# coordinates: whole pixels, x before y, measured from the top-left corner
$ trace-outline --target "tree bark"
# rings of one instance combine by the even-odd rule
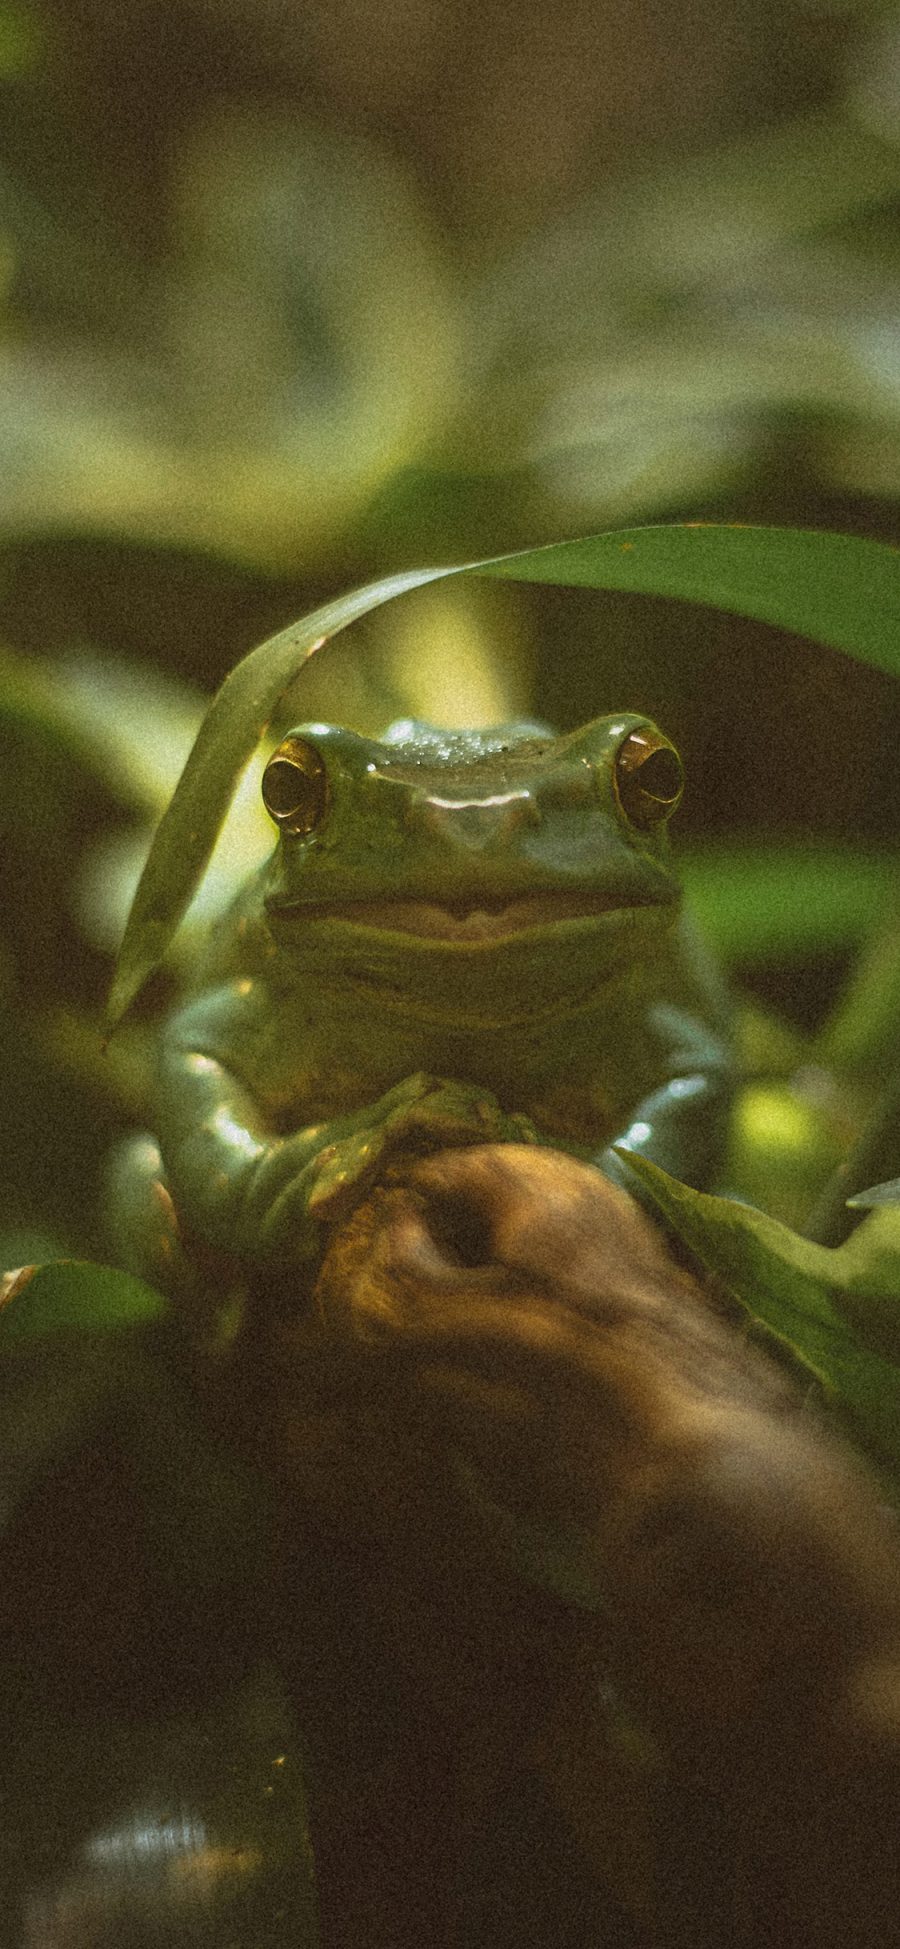
[[[900,1556],[892,1522],[862,1464],[819,1424],[786,1372],[751,1344],[722,1297],[689,1267],[641,1207],[594,1170],[544,1148],[477,1147],[400,1163],[332,1239],[308,1317],[276,1326],[268,1358],[267,1465],[279,1481],[287,1530],[317,1506],[328,1534],[360,1538],[374,1631],[425,1738],[460,1754],[458,1791],[442,1805],[443,1847],[461,1858],[484,1826],[503,1768],[533,1768],[562,1814],[596,1885],[599,1918],[610,1899],[647,1946],[792,1944],[794,1949],[900,1945]],[[448,1894],[442,1943],[475,1940]],[[387,1922],[364,1939],[397,1942]],[[597,1923],[597,1944],[618,1938]]]

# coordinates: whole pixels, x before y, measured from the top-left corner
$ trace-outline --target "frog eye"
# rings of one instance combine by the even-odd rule
[[[276,750],[266,766],[261,783],[263,802],[269,815],[281,830],[293,834],[309,834],[321,820],[327,803],[327,776],[324,764],[317,750],[299,737],[289,736]]]
[[[681,760],[671,743],[656,729],[635,730],[625,739],[616,756],[614,774],[616,796],[621,810],[630,823],[642,829],[651,829],[665,821],[676,808],[682,795],[684,776]]]

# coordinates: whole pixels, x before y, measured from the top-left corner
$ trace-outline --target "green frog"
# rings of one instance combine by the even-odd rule
[[[265,766],[261,794],[278,836],[275,851],[214,928],[189,989],[161,1034],[154,1139],[135,1143],[117,1167],[114,1198],[116,1229],[131,1265],[164,1286],[176,1284],[185,1256],[222,1253],[251,1269],[308,1269],[322,1248],[323,1225],[341,1218],[395,1152],[479,1141],[534,1141],[561,1148],[628,1182],[615,1147],[639,1151],[692,1185],[707,1185],[719,1169],[732,1080],[727,1005],[681,913],[679,885],[669,863],[667,826],[682,793],[682,765],[671,742],[644,716],[617,712],[560,737],[538,721],[447,731],[411,719],[393,723],[379,740],[313,722],[285,736]]]

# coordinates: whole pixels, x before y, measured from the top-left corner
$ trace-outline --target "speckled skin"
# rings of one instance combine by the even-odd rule
[[[309,833],[281,832],[275,853],[217,925],[189,990],[161,1034],[155,1127],[159,1153],[144,1143],[119,1170],[115,1195],[117,1229],[133,1261],[160,1278],[172,1235],[267,1267],[301,1265],[318,1253],[322,1220],[340,1215],[390,1150],[439,1143],[529,1139],[556,1145],[621,1175],[611,1144],[636,1148],[690,1183],[708,1184],[718,1168],[730,1088],[727,1009],[680,916],[679,887],[668,865],[665,820],[646,829],[626,816],[617,786],[617,759],[628,736],[655,729],[640,717],[618,713],[561,738],[537,724],[514,724],[477,732],[446,732],[407,722],[392,726],[380,742],[319,724],[291,734],[315,748],[325,768],[323,814]]]

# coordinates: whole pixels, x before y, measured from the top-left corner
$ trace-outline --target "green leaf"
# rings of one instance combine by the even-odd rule
[[[900,552],[891,546],[856,537],[812,531],[689,523],[618,531],[557,544],[471,566],[471,571],[525,581],[656,594],[703,603],[761,620],[807,636],[893,674],[900,674]]]
[[[129,1273],[80,1261],[62,1260],[24,1269],[18,1276],[8,1275],[8,1291],[0,1300],[0,1351],[13,1344],[47,1338],[62,1332],[102,1334],[147,1325],[164,1317],[168,1310],[167,1301]]]
[[[895,900],[900,879],[900,859],[894,851],[880,852],[812,840],[797,844],[714,844],[679,854],[679,872],[690,908],[710,944],[725,961],[782,954],[808,955],[819,950],[854,948],[871,937],[873,915],[883,914]]]
[[[900,1179],[894,1179],[868,1188],[847,1199],[848,1205],[853,1208],[874,1209],[883,1206],[900,1206]]]
[[[165,951],[192,898],[207,863],[239,778],[265,731],[280,700],[303,663],[335,635],[363,614],[396,596],[454,571],[426,570],[397,574],[329,603],[267,640],[239,663],[223,683],[210,706],[171,801],[157,832],[142,874],[127,923],[108,1004],[108,1019],[112,1026],[122,1016]]]
[[[630,591],[704,602],[809,635],[883,669],[900,675],[900,552],[867,539],[805,531],[686,525],[617,531],[447,569],[415,570],[393,575],[328,604],[269,639],[234,668],[213,701],[150,852],[127,924],[109,1002],[109,1023],[119,1020],[167,948],[204,870],[237,781],[284,694],[305,660],[349,623],[391,599],[446,576],[476,574],[534,582]]]
[[[158,817],[172,791],[203,717],[204,698],[173,677],[146,669],[130,669],[109,658],[88,654],[39,663],[0,647],[0,718],[5,744],[12,753],[26,741],[39,753],[38,768],[45,767],[47,754],[79,779],[90,781],[118,813]],[[25,793],[13,768],[10,817],[26,822],[35,815],[30,791]]]
[[[863,951],[853,966],[848,982],[813,1043],[807,1059],[839,1074],[868,1073],[881,1080],[896,1060],[897,1021],[900,1010],[900,922],[896,885],[886,881],[881,897],[873,898]],[[867,891],[870,897],[876,893],[870,877]],[[798,910],[807,903],[798,900]]]
[[[846,1318],[860,1342],[900,1366],[900,1213],[896,1206],[887,1202],[872,1209],[871,1215],[854,1229],[832,1255],[838,1272],[835,1302],[842,1316]]]
[[[700,1263],[725,1284],[754,1326],[792,1355],[850,1420],[861,1441],[890,1474],[900,1495],[900,1213],[889,1208],[872,1215],[838,1248],[813,1244],[756,1208],[691,1190],[645,1159],[620,1148],[618,1154],[639,1179],[644,1190]]]

